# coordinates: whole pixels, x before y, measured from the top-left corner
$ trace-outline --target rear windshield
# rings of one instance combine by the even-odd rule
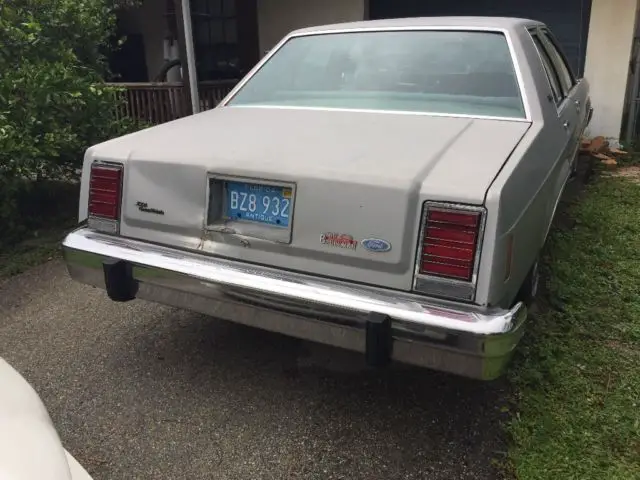
[[[526,118],[512,59],[506,38],[502,33],[483,31],[416,31],[385,31],[321,34],[293,37],[284,44],[241,89],[228,104],[232,106],[282,106],[377,110]]]

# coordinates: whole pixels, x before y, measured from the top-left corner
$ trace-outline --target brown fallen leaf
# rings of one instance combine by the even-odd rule
[[[628,153],[628,152],[615,148],[609,148],[609,152],[618,155],[627,155]]]

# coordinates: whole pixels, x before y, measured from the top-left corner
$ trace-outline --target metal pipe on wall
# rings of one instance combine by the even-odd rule
[[[626,126],[625,141],[630,144],[635,138],[637,134],[638,107],[640,88],[640,38],[635,36],[632,52],[632,60],[630,65],[631,79],[631,91],[627,100],[628,104],[628,110]]]
[[[192,18],[191,15],[190,0],[181,0],[184,31],[187,66],[189,73],[189,83],[191,94],[191,101],[193,113],[198,113],[200,110],[199,94],[197,76],[195,61],[195,54],[193,38]]]

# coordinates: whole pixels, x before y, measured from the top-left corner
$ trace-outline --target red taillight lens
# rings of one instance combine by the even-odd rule
[[[433,275],[460,280],[471,281],[472,279],[479,238],[482,215],[481,211],[457,211],[428,207],[425,218],[425,223],[423,231],[421,264],[419,270],[420,274]]]
[[[102,218],[112,220],[118,220],[120,212],[120,205],[122,182],[122,166],[107,164],[93,164],[91,170],[89,192],[89,203],[88,210],[89,216]]]

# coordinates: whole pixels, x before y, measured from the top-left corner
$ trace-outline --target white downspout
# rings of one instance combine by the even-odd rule
[[[199,94],[196,68],[195,61],[195,56],[193,40],[193,35],[190,6],[190,0],[181,0],[182,6],[183,20],[185,39],[185,46],[187,61],[187,66],[189,73],[189,82],[191,94],[191,100],[193,112],[194,114],[199,113],[200,109]]]

